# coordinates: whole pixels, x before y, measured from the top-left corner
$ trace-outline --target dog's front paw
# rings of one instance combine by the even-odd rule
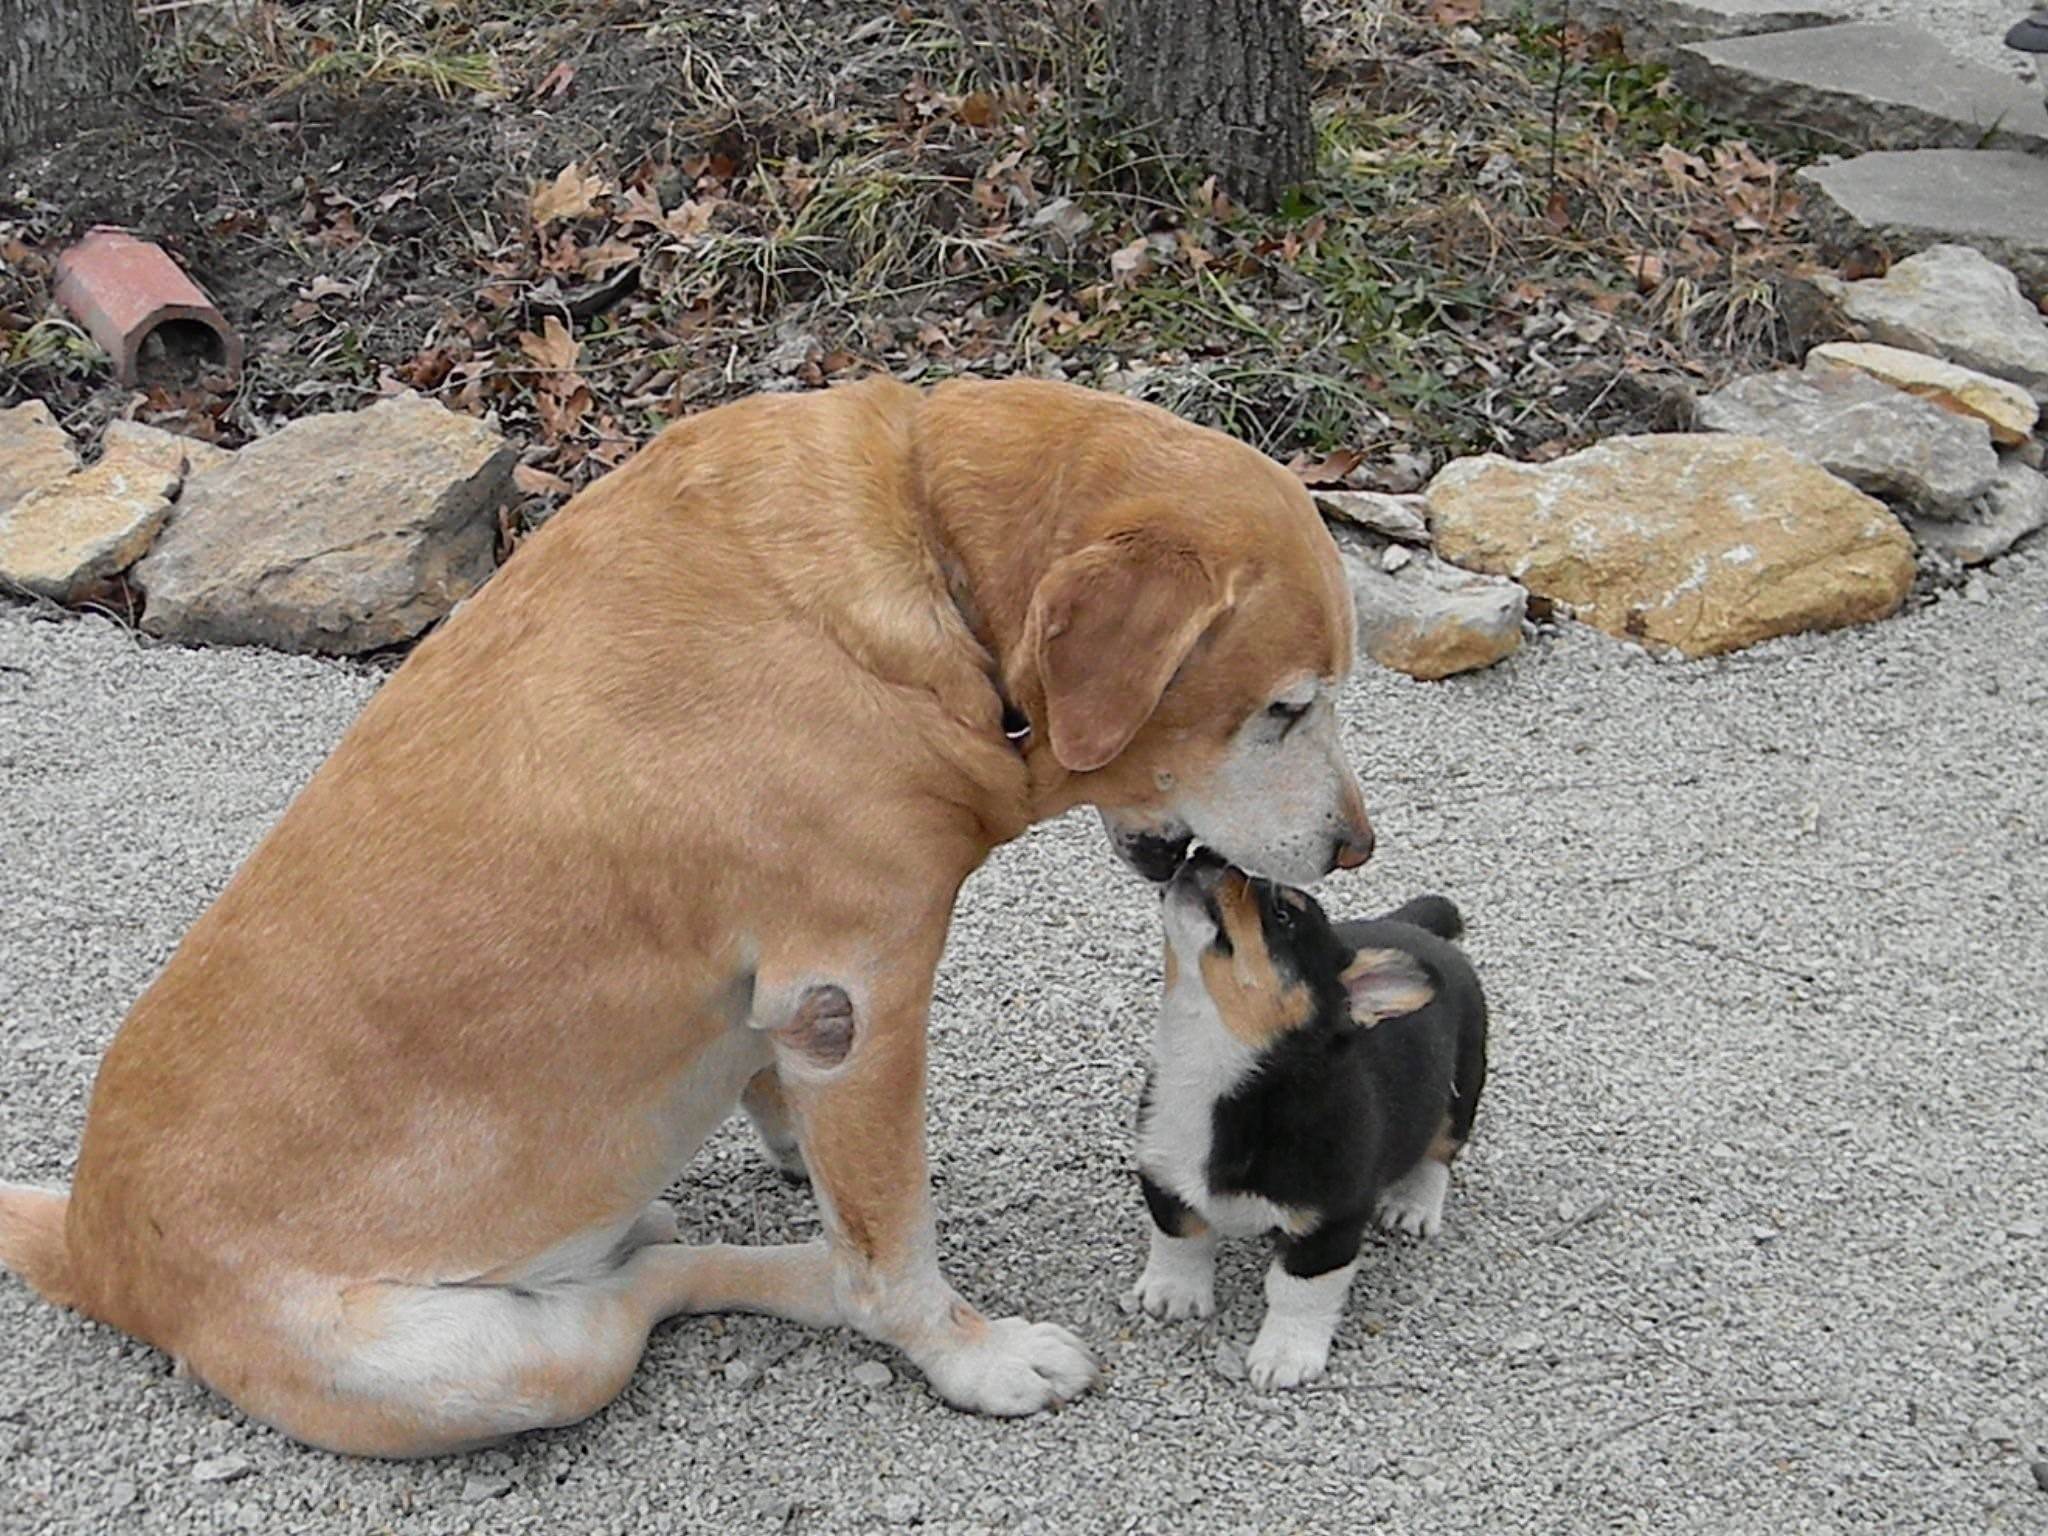
[[[1291,1389],[1317,1380],[1326,1373],[1330,1340],[1307,1337],[1292,1329],[1264,1327],[1246,1355],[1246,1370],[1253,1385],[1261,1390]]]
[[[999,1416],[1020,1416],[1041,1411],[1076,1397],[1095,1381],[1098,1368],[1080,1339],[1062,1327],[1014,1317],[985,1322],[966,1339],[920,1362],[935,1391],[954,1407]]]
[[[1157,1264],[1149,1264],[1129,1295],[1136,1306],[1152,1317],[1173,1321],[1210,1318],[1216,1311],[1212,1277],[1206,1273],[1196,1275],[1183,1271],[1163,1270]]]

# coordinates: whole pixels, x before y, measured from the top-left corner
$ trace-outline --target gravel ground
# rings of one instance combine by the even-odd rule
[[[1145,1223],[1127,1163],[1157,961],[1152,900],[1112,866],[1091,823],[1069,818],[999,853],[967,889],[934,1010],[934,1152],[950,1274],[973,1297],[1076,1326],[1107,1363],[1099,1389],[1057,1416],[1004,1424],[951,1414],[869,1343],[755,1319],[689,1319],[663,1330],[626,1395],[593,1422],[471,1458],[407,1465],[354,1463],[297,1449],[172,1373],[153,1351],[40,1305],[0,1278],[0,1531],[13,1532],[842,1530],[916,1524],[940,1531],[1281,1530],[2035,1531],[2048,1519],[2048,1374],[2048,946],[2034,912],[2048,867],[2040,765],[2048,759],[2048,551],[2004,561],[1980,592],[1858,633],[1779,642],[1718,663],[1661,664],[1586,632],[1564,631],[1483,676],[1428,686],[1368,668],[1348,694],[1349,732],[1382,833],[1375,863],[1324,892],[1342,916],[1439,888],[1464,905],[1496,1009],[1493,1082],[1440,1239],[1371,1251],[1323,1387],[1261,1397],[1229,1373],[1259,1316],[1256,1255],[1227,1254],[1213,1325],[1134,1321],[1116,1303],[1142,1259]],[[0,1174],[64,1179],[97,1057],[124,1009],[376,687],[369,672],[259,653],[145,649],[105,622],[49,623],[0,605]],[[678,1201],[693,1235],[773,1242],[816,1232],[806,1197],[775,1180],[735,1123],[708,1145]],[[2019,0],[1854,0],[1858,14],[1919,19],[1990,64]]]
[[[1440,888],[1464,904],[1496,1008],[1495,1075],[1440,1238],[1370,1250],[1323,1388],[1261,1397],[1226,1373],[1259,1318],[1256,1255],[1227,1255],[1215,1325],[1152,1325],[1118,1308],[1144,1252],[1144,1215],[1129,1170],[1131,1123],[1156,975],[1156,912],[1079,818],[1046,827],[1001,853],[969,885],[935,1007],[935,1146],[948,1269],[971,1296],[1076,1326],[1107,1363],[1099,1389],[1057,1416],[1003,1424],[948,1412],[867,1341],[754,1319],[688,1319],[661,1331],[625,1397],[589,1424],[467,1459],[410,1465],[354,1463],[297,1449],[172,1373],[162,1357],[0,1285],[0,1528],[11,1532],[847,1530],[906,1522],[946,1531],[1387,1529],[2018,1532],[2048,1523],[2028,1462],[2047,1457],[2048,969],[2036,907],[2048,870],[2040,765],[2048,759],[2048,552],[2009,559],[1979,592],[1860,632],[1779,642],[1718,663],[1662,664],[1583,630],[1555,634],[1488,674],[1429,686],[1368,667],[1345,702],[1384,851],[1326,891],[1341,914]],[[376,686],[368,673],[272,654],[145,649],[103,621],[52,623],[0,606],[0,793],[9,812],[0,876],[0,1167],[13,1177],[65,1177],[96,1057],[123,1009]],[[735,1122],[709,1145],[679,1201],[692,1234],[773,1241],[816,1231],[807,1198],[778,1184]]]

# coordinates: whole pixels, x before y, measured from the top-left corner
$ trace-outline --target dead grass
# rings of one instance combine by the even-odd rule
[[[1782,351],[1775,274],[1807,257],[1787,172],[1799,145],[1756,146],[1676,99],[1659,73],[1623,64],[1597,39],[1519,26],[1475,38],[1433,19],[1434,1],[1311,3],[1319,177],[1276,215],[1253,217],[1113,117],[1104,30],[1087,0],[987,6],[956,0],[924,15],[789,0],[752,9],[554,0],[355,0],[346,5],[257,3],[246,26],[219,34],[182,9],[158,17],[160,78],[255,118],[327,112],[340,130],[383,114],[420,138],[411,159],[461,151],[468,162],[448,186],[363,163],[307,158],[288,217],[225,185],[196,239],[254,244],[297,290],[256,317],[249,381],[224,402],[164,397],[145,409],[193,417],[230,442],[303,409],[353,406],[382,388],[419,387],[528,436],[527,484],[557,500],[673,415],[759,388],[802,388],[880,368],[907,378],[1025,371],[1125,389],[1285,455],[1355,449],[1361,478],[1397,485],[1455,451],[1559,452],[1602,432],[1641,425],[1676,381],[1710,382]],[[80,393],[74,338],[51,333],[47,291],[32,274],[70,230],[57,207],[0,226],[28,255],[27,278],[0,279],[0,393]]]

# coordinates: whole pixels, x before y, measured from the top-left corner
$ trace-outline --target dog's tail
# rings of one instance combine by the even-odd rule
[[[0,1182],[0,1267],[17,1274],[49,1302],[62,1306],[74,1306],[77,1292],[65,1228],[68,1195],[60,1191]]]
[[[1447,941],[1459,940],[1464,931],[1464,923],[1458,907],[1446,897],[1439,895],[1426,895],[1412,900],[1387,915],[1387,920],[1404,923],[1423,929]]]

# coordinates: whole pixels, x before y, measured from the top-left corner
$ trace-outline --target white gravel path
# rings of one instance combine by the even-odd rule
[[[2027,1462],[2048,1456],[2048,953],[2038,907],[2048,884],[2048,556],[2020,554],[1986,580],[1988,602],[1955,599],[1861,632],[1776,643],[1719,663],[1659,664],[1584,631],[1553,638],[1490,673],[1433,687],[1370,669],[1345,705],[1382,834],[1382,855],[1330,891],[1346,913],[1436,887],[1464,904],[1497,1008],[1494,1079],[1440,1239],[1370,1252],[1324,1390],[1266,1399],[1214,1370],[1215,1347],[1256,1327],[1257,1269],[1242,1252],[1225,1264],[1219,1327],[1139,1323],[1116,1306],[1144,1249],[1128,1136],[1155,976],[1156,913],[1078,818],[1038,830],[971,881],[936,1003],[935,1135],[948,1267],[971,1295],[1077,1326],[1108,1364],[1100,1389],[1061,1415],[1019,1425],[956,1416],[904,1374],[877,1391],[855,1378],[874,1346],[760,1320],[689,1320],[663,1331],[625,1398],[592,1423],[468,1460],[404,1466],[347,1462],[294,1448],[183,1381],[155,1354],[0,1287],[0,1531],[845,1531],[912,1517],[937,1531],[1255,1530],[1655,1531],[2042,1530],[2048,1511]],[[16,1178],[65,1176],[97,1054],[127,1003],[370,693],[374,680],[347,668],[250,652],[146,651],[106,622],[48,623],[0,606],[0,914],[0,1167]],[[814,1232],[806,1197],[783,1189],[735,1126],[714,1140],[680,1202],[691,1233],[754,1240]],[[201,1483],[195,1463],[245,1457],[246,1477]]]

